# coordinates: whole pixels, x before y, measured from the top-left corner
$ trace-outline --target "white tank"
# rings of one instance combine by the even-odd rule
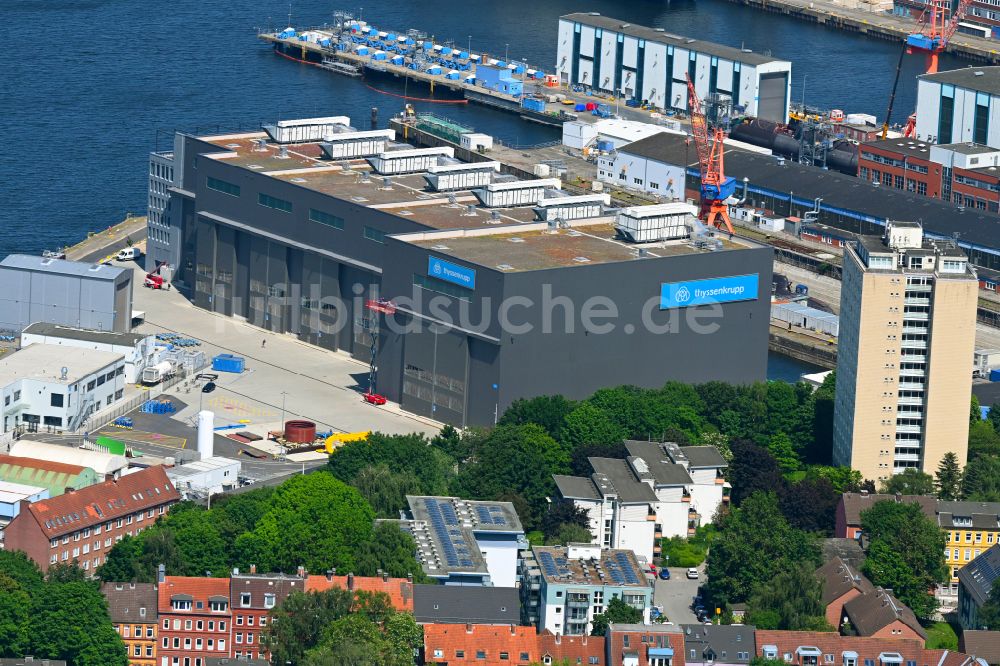
[[[212,411],[204,410],[198,413],[198,442],[197,449],[202,460],[213,457],[214,453],[214,414]]]

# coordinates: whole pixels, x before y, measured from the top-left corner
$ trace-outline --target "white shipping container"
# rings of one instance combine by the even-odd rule
[[[273,140],[279,143],[298,143],[318,141],[336,130],[350,125],[350,118],[346,116],[328,117],[278,121],[275,125],[264,126],[265,131],[270,135]]]
[[[533,174],[540,178],[545,178],[549,176],[551,170],[550,165],[546,164],[536,164],[533,168]]]
[[[643,243],[686,238],[690,233],[691,219],[697,215],[698,209],[690,204],[677,202],[672,203],[644,206],[634,206],[621,210],[616,217],[615,228],[632,242]]]
[[[326,137],[330,140],[321,145],[324,154],[327,158],[335,160],[356,158],[377,155],[385,151],[388,142],[395,139],[395,130],[373,130],[375,131],[354,132],[339,134],[332,137]]]
[[[772,305],[772,318],[799,327],[837,337],[839,333],[839,316],[797,303],[776,303]]]
[[[500,171],[500,163],[494,161],[477,163],[436,166],[430,167],[424,177],[431,189],[435,191],[444,191],[466,189],[488,185],[492,181],[493,173]]]
[[[438,148],[427,148],[384,152],[376,156],[368,157],[368,161],[378,174],[387,175],[422,172],[433,166],[437,166],[441,157],[454,158],[454,150],[448,146]]]
[[[536,217],[542,221],[549,221],[558,219],[569,220],[593,218],[601,215],[604,207],[610,205],[610,196],[606,194],[592,194],[579,196],[561,197],[555,197],[539,201],[535,208]]]
[[[493,208],[500,207],[512,207],[534,205],[544,198],[545,189],[561,189],[561,183],[560,179],[539,179],[537,180],[508,182],[504,183],[492,183],[474,193],[485,206]]]
[[[460,144],[462,148],[475,151],[482,150],[489,150],[493,148],[493,136],[481,133],[467,133],[460,136]]]

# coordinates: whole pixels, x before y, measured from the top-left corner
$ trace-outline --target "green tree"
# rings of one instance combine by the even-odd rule
[[[838,496],[846,492],[856,492],[860,490],[863,478],[860,472],[845,466],[813,465],[807,468],[806,479],[822,478],[828,480]]]
[[[819,565],[820,554],[814,538],[802,531],[791,527],[779,510],[777,497],[772,493],[755,493],[722,519],[707,558],[708,590],[710,599],[719,607],[729,603],[745,602],[759,585],[774,579],[779,572],[787,570],[800,563],[815,567]]]
[[[787,663],[781,659],[775,658],[776,659],[771,659],[760,656],[756,657],[753,657],[750,662],[750,666],[787,666]]]
[[[774,578],[757,586],[748,602],[749,623],[761,629],[801,631],[831,631],[825,617],[825,606],[822,601],[822,590],[820,582],[810,565],[800,562],[791,568],[777,573]]]
[[[363,576],[374,576],[380,570],[393,577],[405,577],[412,574],[416,582],[425,582],[427,579],[421,567],[415,559],[416,546],[411,535],[399,528],[397,523],[379,523],[374,529],[371,537],[360,544],[356,551],[356,573]]]
[[[1000,426],[1000,402],[996,402],[991,405],[990,410],[987,415],[987,422],[993,426],[996,431]]]
[[[914,468],[907,468],[902,472],[891,476],[883,482],[879,492],[884,494],[921,495],[932,495],[935,489],[934,478],[930,475]]]
[[[993,424],[988,421],[978,421],[971,424],[969,430],[968,461],[970,462],[979,457],[985,455],[1000,455],[1000,435],[994,428]],[[1000,417],[1000,411],[997,416]]]
[[[104,598],[95,586],[87,581],[55,582],[44,584],[33,598],[29,626],[31,638],[31,651],[34,656],[52,659],[63,659],[76,666],[127,666],[128,660],[124,645],[112,626]]]
[[[978,422],[982,420],[982,415],[981,406],[976,395],[971,396],[969,419],[970,424]]]
[[[822,384],[813,394],[812,443],[806,450],[805,459],[810,462],[826,464],[830,462],[830,453],[833,448],[833,418],[835,395],[836,371],[827,375]]]
[[[798,470],[800,466],[800,461],[794,449],[791,438],[782,431],[771,436],[767,446],[768,450],[774,458],[782,472],[787,474]]]
[[[363,468],[350,482],[371,505],[379,518],[398,518],[400,511],[408,506],[405,496],[424,494],[421,480],[413,473],[408,471],[393,472],[388,465],[381,464]]]
[[[893,590],[896,597],[911,608],[918,617],[929,618],[936,609],[936,602],[929,590],[946,578],[947,572],[944,561],[945,536],[935,522],[925,516],[918,504],[880,501],[861,514],[862,531],[869,537],[869,546],[863,570],[875,585]]]
[[[374,512],[358,491],[325,472],[294,476],[277,488],[272,497],[269,508],[252,531],[240,536],[235,543],[237,561],[242,566],[253,564],[266,571],[294,572],[300,564],[313,571],[322,571],[334,567],[344,570],[357,570],[358,564],[354,550],[371,537]]]
[[[331,623],[351,613],[354,602],[353,594],[345,589],[334,588],[329,590],[307,593],[294,591],[280,604],[273,609],[270,614],[271,620],[268,624],[263,637],[264,642],[272,654],[272,663],[279,664],[292,663],[297,665],[301,662],[306,651],[318,643],[325,627]]]
[[[955,452],[948,452],[943,456],[941,461],[938,466],[937,472],[935,476],[935,486],[938,498],[947,501],[954,501],[960,499],[962,480],[962,472]]]
[[[593,617],[592,626],[592,636],[605,636],[609,625],[615,623],[624,623],[629,624],[642,622],[643,616],[643,612],[625,603],[622,599],[615,597],[607,604],[604,612]]]
[[[835,523],[836,508],[840,498],[829,481],[823,478],[806,478],[796,483],[784,485],[779,494],[779,505],[783,514],[793,527],[809,532],[815,532],[825,535],[832,535]]]
[[[545,539],[545,545],[566,545],[570,543],[590,543],[594,537],[588,528],[572,523],[564,523],[558,531]]]
[[[624,440],[629,435],[621,426],[616,423],[602,410],[587,402],[583,402],[567,415],[561,433],[562,443],[570,450],[585,446],[609,446]]]
[[[542,427],[554,440],[561,441],[563,436],[562,432],[566,418],[574,409],[577,404],[560,395],[540,396],[528,399],[516,399],[507,409],[499,421],[500,425],[520,425],[535,424]]]
[[[445,494],[452,476],[454,460],[419,434],[401,435],[386,435],[375,431],[365,440],[351,442],[336,450],[329,458],[328,468],[336,478],[346,483],[352,482],[363,469],[384,464],[395,473],[409,473],[419,480],[422,494],[435,495]]]
[[[995,502],[1000,501],[1000,456],[992,455],[982,455],[969,462],[965,469],[962,485],[962,493],[965,499],[972,501],[989,502]]]
[[[409,614],[392,614],[381,623],[363,614],[354,613],[335,621],[326,628],[319,645],[306,653],[303,663],[308,666],[407,666],[414,663],[414,653],[422,644],[422,631]]]
[[[731,499],[734,505],[739,506],[743,500],[756,492],[768,492],[780,490],[786,484],[779,467],[773,456],[770,452],[748,440],[734,440],[731,445],[733,458],[726,474],[732,486]]]
[[[976,616],[976,628],[996,631],[1000,630],[1000,585],[993,585],[987,600],[978,610]]]
[[[540,426],[528,424],[516,426],[498,426],[478,447],[474,460],[464,465],[460,470],[453,489],[456,495],[477,499],[499,499],[516,494],[524,498],[526,513],[518,515],[529,531],[538,528],[549,498],[556,493],[552,474],[565,474],[568,470],[568,455]]]
[[[31,609],[31,595],[10,575],[4,572],[0,565],[0,657],[22,656],[30,652],[30,640],[29,625]],[[0,556],[7,553],[0,550]]]

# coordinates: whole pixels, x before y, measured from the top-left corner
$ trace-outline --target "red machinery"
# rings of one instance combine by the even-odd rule
[[[362,319],[363,325],[368,331],[371,339],[371,354],[369,378],[369,388],[362,396],[364,401],[374,405],[384,405],[387,401],[386,397],[376,393],[377,369],[376,359],[377,351],[378,327],[377,314],[391,315],[396,312],[396,307],[389,299],[367,299],[365,306],[374,316]]]
[[[162,289],[164,285],[164,278],[158,274],[150,273],[145,276],[143,284],[146,287],[153,289]]]
[[[692,80],[687,76],[691,126],[699,158],[700,170],[701,215],[709,226],[721,227],[723,223],[731,235],[734,231],[725,201],[735,193],[735,179],[724,176],[724,141],[726,137],[725,131],[719,127],[710,130],[713,136],[709,137],[710,128]]]

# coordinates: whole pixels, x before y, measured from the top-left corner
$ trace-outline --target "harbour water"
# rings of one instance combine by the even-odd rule
[[[5,121],[6,146],[0,152],[0,229],[0,256],[13,251],[35,252],[73,242],[124,217],[126,212],[145,213],[147,154],[153,148],[168,149],[174,129],[249,128],[280,118],[349,114],[366,126],[370,107],[379,106],[382,122],[399,109],[401,100],[370,90],[365,83],[278,58],[256,39],[256,29],[287,24],[288,0],[235,3],[176,0],[168,4],[105,0],[6,0],[4,12],[9,33],[31,45],[11,46],[0,53],[0,67],[7,85],[0,99],[0,115]],[[364,4],[363,17],[382,27],[422,29],[440,41],[451,39],[460,47],[523,59],[550,71],[555,59],[556,17],[574,11],[596,11],[635,23],[663,27],[678,33],[771,53],[793,61],[793,101],[805,94],[807,103],[881,115],[886,105],[899,47],[734,5],[721,0],[638,0],[629,4],[605,0],[490,1],[468,0],[464,3],[371,0]],[[555,139],[555,131],[518,120],[515,116],[474,106],[417,104],[418,110],[432,110],[518,145]],[[291,4],[293,26],[329,23],[335,9],[352,9],[326,0],[296,0]],[[896,105],[900,121],[914,108],[915,77],[923,60],[908,57]],[[401,93],[404,85],[389,81],[378,86]],[[941,68],[962,66],[962,62],[945,57]]]

